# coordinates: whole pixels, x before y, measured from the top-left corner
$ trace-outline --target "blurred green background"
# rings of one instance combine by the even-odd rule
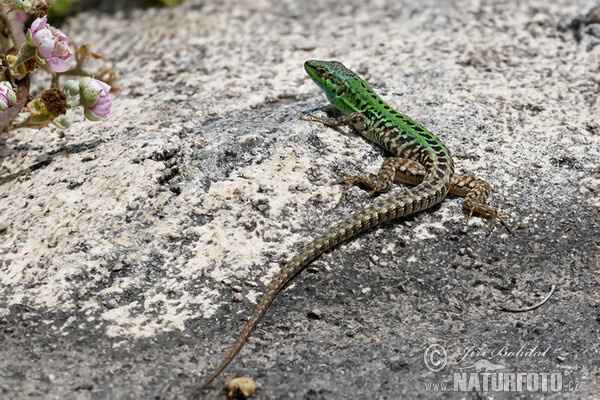
[[[51,5],[51,9],[49,13],[50,18],[59,20],[67,16],[90,9],[95,9],[102,12],[112,13],[118,11],[127,11],[131,9],[158,6],[173,6],[182,2],[184,0],[130,0],[126,1],[114,0],[49,0]]]

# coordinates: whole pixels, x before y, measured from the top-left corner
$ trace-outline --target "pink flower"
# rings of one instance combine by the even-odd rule
[[[16,95],[10,84],[7,82],[0,82],[0,111],[4,111],[9,107],[15,104],[16,100]]]
[[[98,97],[97,101],[89,106],[90,111],[95,115],[99,117],[104,118],[108,116],[111,112],[110,107],[115,97],[109,93],[111,87],[104,82],[95,79],[91,79],[84,88],[87,89],[93,89],[98,91]]]
[[[70,69],[70,63],[66,60],[73,55],[68,45],[68,37],[58,29],[46,24],[47,16],[34,20],[30,28],[33,43],[38,49],[39,54],[46,59],[51,70],[55,72],[63,72]]]
[[[0,82],[0,102],[7,108],[9,104],[8,93],[9,88],[8,87],[4,82]],[[0,107],[4,107],[2,106],[0,105]]]

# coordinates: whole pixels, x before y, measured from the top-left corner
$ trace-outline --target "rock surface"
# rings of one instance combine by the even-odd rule
[[[467,225],[461,199],[450,198],[428,211],[382,226],[320,257],[279,295],[238,357],[203,397],[223,398],[228,379],[247,374],[258,384],[254,399],[447,398],[428,384],[455,384],[452,376],[482,360],[504,367],[499,372],[556,373],[583,399],[599,392],[600,350],[600,122],[598,110],[600,24],[584,19],[594,1],[508,1],[348,2],[189,1],[173,9],[133,9],[112,13],[86,12],[67,20],[62,31],[107,57],[121,77],[113,114],[103,123],[80,122],[62,136],[57,129],[17,130],[0,137],[0,398],[191,398],[191,387],[211,372],[228,350],[280,262],[329,225],[370,202],[366,192],[354,187],[338,208],[334,208],[342,188],[330,185],[344,173],[375,173],[386,154],[348,130],[338,131],[298,120],[306,112],[319,112],[327,100],[302,70],[305,59],[337,59],[363,76],[386,101],[436,133],[453,152],[459,170],[470,170],[493,185],[491,203],[508,212],[515,237],[499,229],[486,238],[487,221],[474,216]],[[433,343],[445,347],[448,365],[439,372],[431,372],[424,363],[425,350]],[[554,284],[557,290],[543,308],[519,314],[498,311],[499,304],[522,308],[540,301]],[[458,397],[510,397],[516,393],[454,393]],[[548,392],[546,398],[563,398],[566,392]],[[401,185],[388,195],[402,195]]]

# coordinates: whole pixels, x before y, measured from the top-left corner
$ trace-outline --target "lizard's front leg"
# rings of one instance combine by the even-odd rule
[[[393,181],[394,171],[388,168],[382,173],[384,167],[383,165],[377,180],[373,180],[365,175],[365,177],[353,176],[348,174],[344,174],[344,178],[332,184],[345,184],[343,191],[336,205],[340,204],[348,189],[355,184],[359,183],[371,189],[371,195],[377,192],[385,192],[390,188]],[[321,123],[329,127],[348,126],[352,126],[360,132],[367,129],[366,119],[363,113],[356,112],[344,115],[338,118],[329,118],[310,114],[300,119],[309,122]],[[379,179],[381,174],[381,180]]]
[[[346,114],[338,118],[331,118],[319,116],[312,114],[308,114],[300,119],[304,121],[311,122],[320,123],[330,127],[347,126],[353,126],[359,131],[367,130],[366,119],[363,113],[355,112],[354,113]]]

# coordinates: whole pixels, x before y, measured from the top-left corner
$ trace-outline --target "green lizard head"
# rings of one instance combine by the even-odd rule
[[[311,78],[325,93],[330,102],[344,112],[351,112],[355,110],[351,105],[353,104],[349,97],[348,88],[352,83],[353,80],[360,80],[360,78],[353,72],[345,67],[342,63],[335,61],[327,61],[309,60],[304,63],[305,70]]]

